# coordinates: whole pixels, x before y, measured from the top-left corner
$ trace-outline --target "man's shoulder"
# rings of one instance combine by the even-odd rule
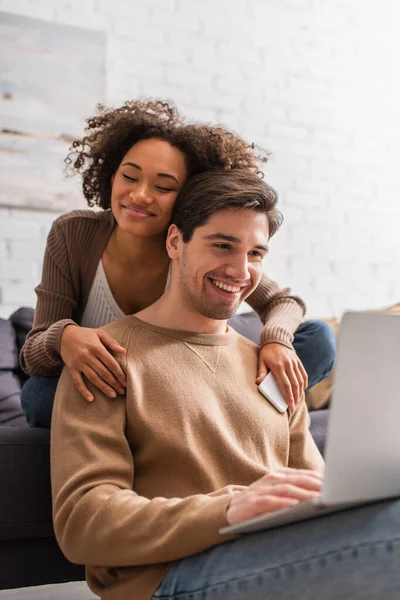
[[[137,320],[128,315],[128,316],[118,319],[109,323],[105,325],[101,328],[112,337],[125,348],[132,334],[140,329]]]
[[[259,351],[259,345],[255,343],[236,331],[230,326],[230,331],[234,333],[235,338],[235,342],[238,347],[244,351],[250,351],[257,355],[258,355]]]

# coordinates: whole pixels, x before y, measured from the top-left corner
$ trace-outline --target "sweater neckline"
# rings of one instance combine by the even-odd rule
[[[171,329],[158,326],[147,322],[133,315],[129,317],[133,324],[145,329],[188,343],[209,346],[227,346],[232,344],[237,339],[238,335],[230,326],[226,325],[226,332],[222,334],[213,334],[201,333],[184,330]]]

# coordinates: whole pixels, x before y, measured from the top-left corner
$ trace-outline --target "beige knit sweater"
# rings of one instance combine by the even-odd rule
[[[85,308],[98,265],[115,224],[112,211],[77,210],[58,218],[54,223],[49,234],[45,253],[41,283],[36,287],[37,299],[33,328],[27,337],[21,352],[21,365],[26,374],[36,374],[48,376],[60,374],[63,364],[59,352],[61,335],[65,326],[74,322],[79,324]],[[293,335],[303,318],[305,309],[304,304],[299,298],[290,295],[290,289],[280,289],[277,284],[264,275],[258,287],[247,300],[249,304],[266,324],[261,334],[261,344],[276,342],[292,347]]]
[[[255,383],[259,348],[229,328],[226,334],[217,335],[171,330],[151,325],[131,315],[106,326],[105,330],[127,349],[126,355],[119,359],[127,377],[127,395],[111,400],[88,384],[96,398],[92,404],[83,401],[67,370],[63,371],[56,395],[51,431],[51,469],[54,527],[60,547],[71,561],[86,564],[88,583],[95,593],[108,600],[150,599],[164,576],[170,562],[202,551],[227,539],[217,532],[226,522],[225,512],[232,490],[247,486],[269,470],[283,466],[323,469],[323,461],[308,430],[309,421],[305,402],[301,402],[295,413],[279,413],[260,393]]]

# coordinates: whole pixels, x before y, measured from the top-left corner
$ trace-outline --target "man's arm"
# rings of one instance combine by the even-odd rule
[[[161,497],[150,499],[137,495],[132,489],[134,478],[134,462],[129,444],[125,435],[126,421],[125,398],[109,399],[88,383],[95,400],[91,404],[83,402],[68,372],[64,369],[57,389],[51,429],[51,470],[54,529],[60,546],[67,558],[73,562],[103,566],[132,566],[172,561],[204,550],[229,538],[220,536],[217,530],[227,524],[225,513],[232,491],[243,488],[228,487],[209,495],[194,495],[183,499],[177,498],[168,499]]]

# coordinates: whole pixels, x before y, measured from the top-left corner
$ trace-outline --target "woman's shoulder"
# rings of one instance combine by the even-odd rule
[[[84,226],[90,227],[97,224],[102,224],[109,225],[113,224],[114,217],[111,210],[91,210],[89,209],[85,210],[77,209],[64,214],[57,218],[53,223],[53,227],[57,228],[60,227],[70,226],[75,227]]]
[[[58,217],[53,223],[47,241],[47,249],[52,250],[68,247],[80,253],[82,247],[89,248],[94,243],[100,247],[105,244],[114,226],[114,218],[111,210],[93,211],[95,210],[75,210]]]

